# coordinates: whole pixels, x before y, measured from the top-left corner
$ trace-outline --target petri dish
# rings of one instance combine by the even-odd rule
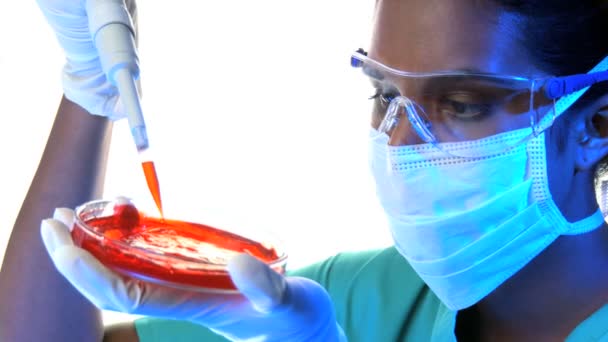
[[[157,284],[191,290],[224,293],[238,293],[228,274],[226,266],[229,259],[238,253],[248,253],[264,262],[277,272],[284,274],[287,260],[287,256],[276,236],[270,233],[257,230],[238,234],[202,224],[150,216],[141,211],[128,199],[121,198],[117,200],[99,200],[88,202],[76,208],[75,222],[71,233],[75,244],[88,251],[107,267],[123,275]]]

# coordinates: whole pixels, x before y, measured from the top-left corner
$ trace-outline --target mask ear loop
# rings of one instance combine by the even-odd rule
[[[530,89],[530,104],[529,106],[531,115],[530,117],[532,132],[533,137],[537,137],[546,129],[552,125],[556,116],[555,113],[555,99],[552,100],[552,107],[546,115],[541,116],[538,109],[535,109],[535,96],[537,92],[542,90],[542,86],[538,80],[533,80]]]

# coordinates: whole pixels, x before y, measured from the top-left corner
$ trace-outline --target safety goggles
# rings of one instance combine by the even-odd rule
[[[380,121],[379,132],[389,136],[389,144],[393,146],[413,145],[427,143],[448,154],[459,157],[476,158],[504,152],[538,135],[551,126],[556,117],[562,114],[593,84],[608,80],[608,56],[587,74],[560,77],[532,78],[468,72],[446,72],[416,73],[394,69],[368,57],[364,50],[360,49],[351,56],[351,66],[362,70],[370,79],[375,89],[373,116]],[[455,143],[493,139],[503,134],[526,128],[531,131],[526,138],[508,139],[494,139],[501,142],[494,150],[488,150],[482,155],[470,155],[470,150],[454,148]]]

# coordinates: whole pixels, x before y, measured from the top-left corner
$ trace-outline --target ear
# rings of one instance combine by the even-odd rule
[[[579,138],[577,139],[576,168],[581,171],[590,170],[594,168],[602,159],[608,155],[608,105],[595,110],[592,115],[585,118],[585,126],[579,130]]]

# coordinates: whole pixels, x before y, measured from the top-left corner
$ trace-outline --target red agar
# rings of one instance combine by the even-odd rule
[[[141,214],[131,205],[119,205],[114,208],[114,215],[88,220],[86,224],[105,237],[100,238],[86,232],[76,224],[72,232],[74,242],[91,253],[104,264],[112,269],[174,284],[215,289],[234,290],[235,288],[225,268],[215,266],[219,264],[225,264],[230,257],[238,253],[246,252],[267,263],[277,261],[279,257],[275,249],[238,235],[204,225],[174,220],[148,217]],[[273,268],[283,274],[284,265]]]
[[[142,162],[143,169],[146,179],[147,183],[156,205],[162,217],[163,216],[162,203],[160,194],[160,190],[159,183],[157,175],[155,168],[154,162],[150,161]]]

